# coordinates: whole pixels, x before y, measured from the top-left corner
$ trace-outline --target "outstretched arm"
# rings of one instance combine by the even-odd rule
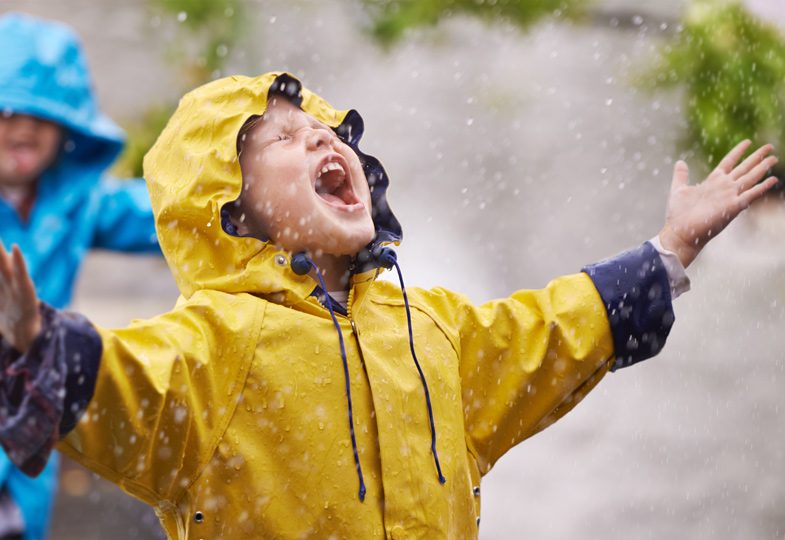
[[[701,184],[689,186],[689,172],[686,163],[680,160],[676,163],[666,211],[666,224],[659,234],[660,242],[664,248],[677,254],[685,268],[689,266],[709,240],[721,232],[736,216],[777,183],[777,178],[772,177],[760,182],[768,170],[779,161],[776,157],[767,155],[774,149],[770,144],[761,147],[739,165],[736,165],[752,142],[745,140],[728,153],[713,172]]]
[[[44,468],[51,452],[61,436],[74,428],[92,395],[101,356],[101,339],[90,323],[82,317],[58,311],[38,300],[33,283],[28,274],[19,248],[15,245],[9,253],[0,242],[0,403],[0,443],[13,463],[26,474],[35,476]]]
[[[125,252],[161,254],[155,228],[155,221],[147,188],[142,178],[132,180],[105,180],[100,183],[95,193],[99,198],[93,243],[93,247]]]
[[[4,246],[0,241],[0,334],[19,352],[25,352],[41,331],[41,317],[39,309],[39,304],[34,285],[27,271],[23,257],[18,247],[14,244],[11,254],[7,252]]]

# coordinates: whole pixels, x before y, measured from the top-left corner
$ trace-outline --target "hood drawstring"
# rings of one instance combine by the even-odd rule
[[[437,469],[440,483],[445,484],[446,480],[442,473],[436,447],[436,437],[435,424],[430,396],[426,380],[415,353],[410,309],[401,270],[397,262],[396,252],[386,247],[380,247],[373,250],[373,255],[382,267],[390,269],[394,266],[397,272],[403,295],[407,317],[410,350],[415,364],[419,373],[425,394],[428,411],[432,440],[431,448]],[[338,333],[346,383],[346,391],[350,425],[350,430],[354,456],[360,482],[359,499],[364,502],[366,491],[355,438],[348,366],[341,330],[329,299],[325,304],[330,312],[334,325]],[[291,268],[297,275],[306,275],[312,267],[316,273],[323,291],[327,294],[327,289],[317,265],[306,256],[305,252],[294,255],[291,261]]]
[[[436,436],[435,425],[430,397],[426,379],[416,356],[413,340],[413,334],[410,309],[407,295],[400,267],[397,262],[397,255],[393,249],[385,247],[375,249],[374,256],[383,268],[391,269],[394,266],[397,272],[403,295],[406,310],[409,336],[409,343],[412,357],[419,373],[424,390],[427,404],[430,423],[432,439],[431,449],[434,456],[440,483],[444,484],[446,480],[442,473],[436,447]]]
[[[360,483],[359,496],[360,501],[363,502],[366,494],[366,487],[364,483],[363,475],[359,459],[354,428],[350,383],[350,379],[347,360],[344,343],[340,327],[332,307],[331,302],[327,301],[326,304],[330,313],[339,338],[341,353],[345,375],[346,391],[351,438],[355,463]],[[299,275],[304,275],[308,273],[311,267],[315,270],[323,290],[327,295],[327,290],[321,274],[316,264],[307,257],[303,252],[293,257],[291,263],[292,270]]]

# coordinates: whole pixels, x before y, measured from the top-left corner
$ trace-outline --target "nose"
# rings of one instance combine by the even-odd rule
[[[47,121],[33,116],[22,114],[14,114],[11,118],[14,128],[23,132],[35,132],[40,128],[48,123]]]
[[[308,141],[309,149],[313,150],[317,149],[323,145],[331,145],[334,139],[335,139],[335,135],[325,129],[313,129],[309,137]]]

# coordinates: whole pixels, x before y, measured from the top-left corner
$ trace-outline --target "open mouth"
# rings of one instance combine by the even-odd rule
[[[349,174],[347,173],[348,165],[341,159],[330,156],[321,166],[318,170],[316,175],[315,188],[316,193],[326,202],[332,206],[345,207],[349,207],[346,209],[354,209],[355,205],[362,204],[355,194],[352,187]]]
[[[12,168],[16,170],[23,171],[34,168],[40,158],[37,147],[33,144],[21,143],[12,144],[8,151],[8,160]]]

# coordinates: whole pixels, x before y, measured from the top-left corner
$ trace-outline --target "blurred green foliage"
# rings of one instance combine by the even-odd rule
[[[686,93],[686,116],[689,128],[687,144],[705,156],[710,163],[714,163],[745,137],[754,141],[753,148],[769,142],[781,147],[785,141],[785,37],[775,26],[757,18],[739,2],[720,0],[694,0],[685,12],[681,27],[674,39],[664,46],[653,73],[658,85],[682,85]]]
[[[176,104],[168,104],[148,107],[141,117],[130,125],[125,126],[127,138],[125,146],[122,153],[114,164],[112,170],[113,174],[121,178],[134,177],[141,177],[143,173],[142,163],[144,156],[156,141],[158,136],[163,130],[174,111]]]
[[[648,83],[653,79],[656,85],[677,85],[683,87],[687,96],[685,111],[689,131],[685,146],[698,151],[704,158],[713,163],[744,138],[753,139],[753,148],[769,142],[785,147],[785,38],[776,27],[755,17],[737,0],[692,0],[685,11],[677,34],[664,45],[654,67],[646,66]],[[585,13],[592,0],[361,0],[371,15],[373,34],[381,44],[387,46],[401,39],[408,30],[420,27],[433,26],[448,17],[461,14],[485,20],[503,20],[525,29],[544,17],[552,15],[573,18]]]
[[[149,10],[170,21],[176,21],[177,35],[170,43],[169,55],[172,61],[191,70],[188,77],[189,89],[207,82],[219,74],[229,52],[243,35],[246,21],[244,3],[240,0],[146,0]],[[188,45],[196,45],[194,50],[188,50]]]
[[[183,87],[179,91],[184,93],[219,76],[229,53],[242,37],[246,28],[245,8],[242,0],[146,0],[149,11],[160,19],[159,26],[172,26],[175,35],[164,55],[169,63],[178,67]],[[125,125],[127,141],[123,152],[113,166],[113,173],[121,177],[142,176],[142,161],[145,154],[154,143],[178,105],[174,103],[152,105],[137,119],[129,125]]]
[[[711,164],[744,138],[752,139],[755,147],[770,141],[779,147],[785,146],[785,36],[774,26],[755,17],[737,0],[693,0],[685,11],[678,31],[661,49],[652,69],[648,69],[649,81],[660,86],[682,86],[686,94],[685,114],[689,128],[686,146],[699,152]],[[173,25],[175,36],[165,56],[182,71],[183,93],[220,75],[228,54],[244,35],[246,16],[243,0],[146,0],[150,11],[160,17],[161,23]],[[547,16],[576,18],[585,12],[592,0],[361,0],[370,15],[372,32],[380,44],[387,46],[402,38],[409,29],[432,26],[451,16],[464,15],[490,21],[505,21],[524,29]],[[175,107],[171,104],[151,107],[133,126],[128,126],[128,144],[115,169],[120,174],[141,175],[141,159],[159,134]]]
[[[558,16],[573,17],[583,12],[582,8],[587,4],[587,0],[362,0],[372,17],[372,33],[382,45],[390,45],[403,36],[407,30],[419,27],[436,25],[439,21],[452,15],[463,14],[487,20],[505,20],[522,28],[526,28],[546,16]]]

